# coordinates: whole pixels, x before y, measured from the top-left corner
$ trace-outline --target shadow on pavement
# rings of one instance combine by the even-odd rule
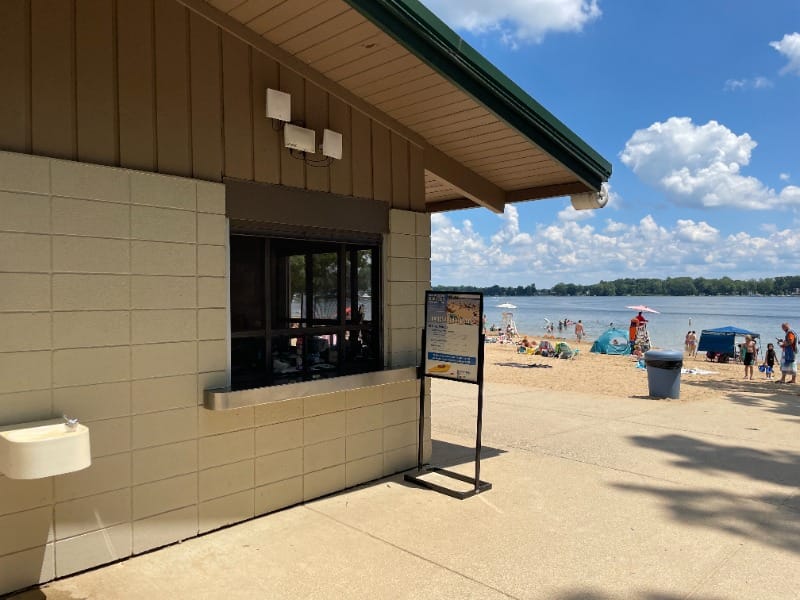
[[[552,600],[613,600],[618,597],[590,590],[575,590],[557,596]],[[684,600],[687,596],[647,591],[643,591],[633,596],[625,596],[641,600]],[[724,600],[720,597],[698,597],[694,600]]]
[[[643,436],[631,436],[629,439],[638,446],[674,455],[673,464],[679,467],[707,472],[727,472],[741,474],[756,480],[794,487],[800,486],[800,453],[786,450],[766,451],[744,446],[718,445],[710,442],[679,434],[671,434],[657,437]]]
[[[465,446],[440,440],[432,439],[432,451],[431,464],[440,467],[452,467],[460,465],[473,463],[475,458],[475,451],[474,447]],[[481,461],[506,453],[506,450],[486,446],[482,444],[481,453]]]
[[[688,381],[684,378],[680,384],[697,387],[713,389],[717,392],[724,391],[733,402],[741,405],[762,408],[766,411],[800,418],[800,384],[779,384],[774,381],[756,379],[751,381],[745,379],[729,381],[708,381],[696,380]]]
[[[697,490],[683,490],[645,485],[617,484],[617,488],[626,491],[651,495],[659,498],[665,502],[675,520],[685,524],[717,530],[738,536],[749,541],[756,541],[765,545],[790,551],[796,554],[800,553],[800,516],[791,512],[784,518],[780,518],[776,515],[774,507],[761,504],[778,505],[785,501],[786,497],[782,495],[764,495],[745,502],[739,495],[721,491],[717,489]]]
[[[675,520],[689,525],[722,531],[767,545],[800,554],[800,519],[797,502],[791,497],[800,485],[800,454],[792,451],[764,451],[746,447],[719,445],[687,436],[674,434],[657,437],[631,436],[631,440],[640,447],[653,449],[674,455],[674,464],[680,467],[702,471],[735,473],[759,481],[786,486],[786,492],[776,491],[744,500],[740,494],[727,492],[719,489],[677,489],[673,487],[650,485],[615,484],[618,489],[635,493],[646,494],[659,498],[664,502]],[[783,517],[774,509],[777,505],[787,512]]]
[[[547,364],[535,363],[528,363],[506,362],[498,362],[494,365],[501,366],[521,368],[552,368],[552,365]]]

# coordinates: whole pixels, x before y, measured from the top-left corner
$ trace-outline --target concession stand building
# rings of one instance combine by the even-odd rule
[[[0,8],[0,594],[121,559],[417,466],[420,341],[425,291],[430,285],[430,213],[474,206],[501,212],[506,203],[569,195],[577,207],[602,207],[601,185],[610,177],[610,164],[414,0],[4,0]],[[430,457],[429,401],[423,442]]]

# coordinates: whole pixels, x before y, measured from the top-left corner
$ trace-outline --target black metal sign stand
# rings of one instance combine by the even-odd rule
[[[420,384],[419,407],[418,462],[416,473],[408,473],[404,475],[404,480],[458,499],[465,499],[488,490],[492,488],[492,484],[480,479],[481,442],[483,402],[484,338],[482,331],[479,335],[478,362],[478,374],[476,383],[478,387],[478,401],[476,430],[475,471],[474,478],[439,467],[423,465],[424,440],[425,400],[425,379],[431,376],[425,374],[425,356],[419,369]],[[435,473],[473,485],[472,489],[464,491],[458,491],[436,484],[421,477],[429,473]],[[426,329],[422,329],[422,346],[424,354],[426,347]],[[480,308],[480,314],[483,315],[483,299],[481,295]]]

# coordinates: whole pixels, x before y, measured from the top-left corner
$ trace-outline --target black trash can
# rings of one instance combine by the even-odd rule
[[[680,395],[680,384],[683,354],[679,351],[659,350],[650,350],[645,353],[644,358],[648,376],[649,396],[659,398],[671,398],[678,399]]]

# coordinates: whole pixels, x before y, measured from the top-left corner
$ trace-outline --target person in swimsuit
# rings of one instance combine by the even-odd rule
[[[746,335],[742,351],[742,359],[745,369],[745,373],[744,378],[752,380],[757,351],[755,339],[750,335]]]

